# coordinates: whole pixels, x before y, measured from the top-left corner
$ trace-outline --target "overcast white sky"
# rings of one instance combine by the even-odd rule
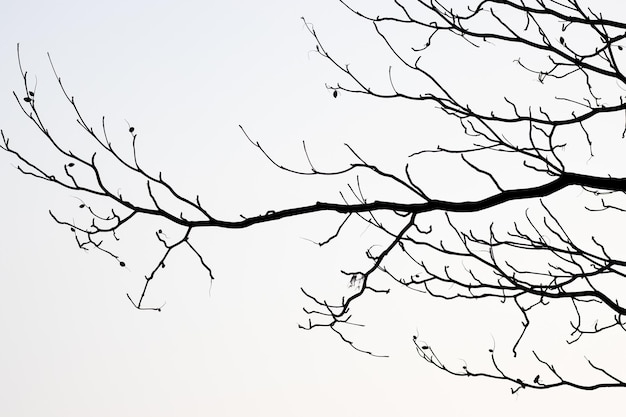
[[[317,216],[256,227],[246,231],[211,231],[197,240],[217,276],[213,287],[188,252],[174,257],[149,293],[154,304],[167,303],[163,313],[134,311],[125,293],[137,294],[156,245],[151,224],[126,234],[127,269],[102,254],[77,250],[72,235],[49,218],[48,208],[71,219],[76,213],[76,195],[17,173],[14,159],[1,152],[0,261],[0,416],[205,416],[278,416],[481,415],[485,416],[580,415],[613,410],[624,402],[622,390],[583,393],[567,389],[511,395],[507,384],[448,376],[425,364],[410,346],[415,329],[450,346],[452,358],[467,358],[490,347],[492,335],[518,324],[519,317],[483,308],[468,314],[467,303],[436,303],[424,296],[377,299],[363,315],[371,320],[361,339],[392,357],[380,360],[355,352],[328,331],[301,332],[296,324],[305,320],[300,286],[317,288],[336,279],[339,269],[363,265],[362,224],[347,230],[354,237],[321,250],[303,238],[324,239],[340,218]],[[338,81],[337,72],[313,53],[314,43],[299,17],[312,21],[325,44],[348,62],[360,54],[368,54],[375,38],[335,0],[209,1],[4,1],[0,13],[0,126],[18,148],[44,162],[50,153],[18,109],[11,92],[22,88],[14,48],[19,41],[24,65],[37,81],[37,98],[50,129],[69,143],[83,140],[68,106],[62,100],[45,55],[49,51],[67,88],[94,126],[105,114],[118,141],[125,141],[126,119],[138,130],[140,158],[187,192],[200,194],[219,214],[232,216],[332,198],[347,180],[314,182],[277,173],[242,136],[238,123],[280,160],[306,168],[300,142],[306,139],[312,156],[330,169],[349,159],[341,143],[354,143],[369,157],[406,155],[398,145],[405,139],[436,143],[446,129],[424,108],[343,95],[335,101],[323,85]]]

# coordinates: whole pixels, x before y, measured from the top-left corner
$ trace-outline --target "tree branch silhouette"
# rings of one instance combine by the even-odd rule
[[[210,263],[194,246],[192,233],[200,228],[241,229],[296,216],[325,212],[339,213],[344,218],[334,234],[317,245],[323,246],[341,234],[347,221],[363,221],[385,233],[378,252],[367,250],[369,264],[357,271],[344,271],[346,290],[337,303],[301,290],[314,307],[303,309],[310,317],[301,329],[329,328],[355,350],[380,357],[346,336],[343,325],[354,325],[350,309],[366,292],[383,293],[390,291],[373,286],[371,276],[381,273],[402,286],[443,299],[494,299],[513,303],[522,317],[521,329],[510,353],[515,358],[523,350],[522,341],[532,323],[530,312],[554,302],[568,303],[572,312],[570,343],[609,330],[626,330],[626,301],[617,289],[626,277],[626,259],[619,257],[620,250],[592,233],[586,241],[572,233],[551,204],[567,189],[577,189],[596,204],[585,208],[589,215],[626,212],[626,179],[617,167],[607,166],[604,175],[586,168],[584,163],[601,156],[604,143],[612,139],[598,136],[592,122],[626,113],[626,104],[620,87],[626,80],[620,64],[626,55],[620,43],[626,38],[626,23],[606,18],[576,0],[537,0],[531,1],[483,0],[460,11],[437,0],[393,1],[393,12],[372,16],[346,0],[339,0],[356,19],[366,21],[402,70],[425,83],[432,92],[412,92],[387,68],[388,87],[380,87],[334,56],[310,23],[303,19],[321,57],[337,69],[347,82],[326,86],[336,100],[339,92],[388,99],[431,103],[457,123],[468,144],[458,149],[441,144],[435,149],[418,149],[408,156],[402,175],[388,172],[362,158],[350,145],[346,145],[355,160],[342,169],[330,172],[318,170],[303,143],[309,170],[296,170],[280,163],[240,126],[243,135],[277,168],[297,175],[338,176],[370,172],[391,185],[403,187],[412,196],[398,201],[365,198],[359,182],[341,202],[320,201],[295,207],[284,207],[250,216],[219,217],[197,197],[185,197],[160,173],[149,172],[140,164],[136,149],[137,131],[129,125],[133,155],[125,157],[108,138],[104,117],[98,131],[89,125],[51,63],[59,85],[80,126],[91,140],[93,149],[84,155],[62,146],[40,117],[36,93],[17,53],[24,86],[22,94],[13,93],[24,114],[66,162],[55,171],[44,168],[23,151],[15,148],[2,130],[2,148],[16,158],[20,172],[85,195],[79,207],[90,212],[91,224],[75,225],[50,212],[56,222],[70,229],[81,249],[95,248],[112,257],[124,268],[125,262],[102,241],[139,217],[147,216],[184,229],[183,237],[169,239],[160,228],[155,234],[164,250],[147,276],[139,298],[128,297],[137,309],[161,309],[144,305],[149,285],[174,251],[190,249],[213,281]],[[510,48],[521,53],[513,63],[545,87],[567,92],[553,97],[552,103],[535,102],[527,106],[511,92],[485,110],[476,96],[466,101],[443,76],[423,62],[422,56],[446,53],[437,43],[459,39],[474,49],[487,48],[496,52]],[[513,392],[526,388],[543,389],[565,386],[586,390],[610,387],[626,387],[626,379],[586,358],[598,378],[567,376],[533,349],[529,349],[540,370],[533,379],[510,373],[496,357],[494,346],[489,352],[492,369],[474,370],[467,364],[458,369],[441,361],[432,347],[414,338],[417,353],[428,363],[452,375],[504,380],[514,385]],[[423,181],[411,175],[412,168],[427,154],[458,156],[473,173],[489,180],[493,190],[488,196],[462,200],[435,198],[425,192]],[[497,207],[507,213],[513,201],[525,204],[524,216],[513,220],[509,230],[501,232],[496,221],[478,231],[469,222],[453,216],[460,214],[478,214]],[[474,158],[486,154],[493,158],[513,154],[516,166],[535,182],[523,187],[507,187],[504,174]],[[142,193],[123,194],[103,173],[105,159],[113,162],[129,177],[144,185]],[[390,27],[414,30],[425,40],[424,44],[407,46],[391,35]],[[391,253],[403,256],[417,271],[409,275],[397,272],[389,258]],[[419,226],[425,213],[440,213],[445,222],[423,229]],[[568,149],[584,142],[586,151],[572,154]],[[428,257],[432,252],[448,260],[440,265]],[[454,238],[435,236],[445,230]],[[109,208],[105,215],[100,207],[103,201]],[[626,121],[620,135],[626,137]],[[480,60],[467,65],[483,66]]]

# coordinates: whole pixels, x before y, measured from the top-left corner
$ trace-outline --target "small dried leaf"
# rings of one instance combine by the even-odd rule
[[[565,43],[565,41],[563,37],[559,37],[561,38],[559,40],[562,45],[566,44]]]
[[[619,45],[617,46],[618,50],[621,50],[619,51],[623,50],[623,47],[621,45]]]
[[[84,208],[85,206],[85,204],[81,204],[80,203],[79,208]]]
[[[30,91],[28,93],[30,97],[34,97],[34,92]]]
[[[135,129],[134,127],[130,127],[129,130],[130,133],[133,133]]]
[[[126,266],[125,262],[121,261],[119,262],[121,263],[119,263],[121,267],[125,267]]]
[[[30,97],[24,97],[23,99],[25,102],[30,103],[32,101]]]
[[[72,162],[71,161],[68,165],[68,167],[73,167],[75,164]]]
[[[423,350],[428,350],[429,348],[429,346],[425,345],[421,347]]]
[[[337,90],[334,90],[333,93],[333,97],[336,98],[338,97],[338,93]]]

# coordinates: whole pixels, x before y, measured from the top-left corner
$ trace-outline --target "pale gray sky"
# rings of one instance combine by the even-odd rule
[[[481,415],[485,416],[582,415],[613,410],[623,402],[622,390],[583,393],[567,389],[511,395],[507,383],[451,377],[425,364],[412,349],[411,338],[418,328],[422,337],[437,338],[449,348],[451,357],[470,359],[491,346],[493,333],[516,334],[519,317],[490,305],[468,313],[468,303],[437,303],[425,296],[402,294],[390,299],[379,298],[361,313],[372,322],[361,339],[392,358],[378,359],[355,352],[328,331],[301,332],[296,323],[305,321],[300,285],[320,289],[337,278],[339,269],[362,262],[365,243],[357,240],[365,226],[354,225],[349,232],[355,237],[321,250],[303,238],[321,239],[334,231],[335,217],[312,216],[240,231],[212,231],[197,238],[217,277],[212,286],[191,255],[181,252],[149,289],[154,304],[167,303],[163,313],[136,312],[125,297],[139,293],[155,240],[152,229],[139,227],[126,234],[128,268],[124,269],[103,254],[78,250],[71,234],[48,217],[48,209],[69,217],[76,215],[74,194],[17,173],[14,159],[0,152],[1,204],[0,277],[0,416],[205,416],[278,416]],[[37,79],[37,99],[50,129],[71,144],[84,139],[59,91],[45,55],[49,51],[66,86],[94,126],[105,114],[115,135],[123,142],[128,120],[139,133],[138,152],[146,165],[160,170],[183,191],[200,194],[219,214],[236,216],[323,199],[334,199],[347,179],[314,181],[279,174],[245,139],[236,125],[241,124],[278,159],[306,169],[300,143],[306,139],[312,156],[329,169],[349,160],[343,142],[355,143],[367,157],[386,156],[389,160],[406,155],[400,144],[416,140],[436,144],[447,128],[424,107],[343,95],[335,101],[323,85],[339,80],[337,72],[312,52],[315,44],[299,17],[312,21],[325,44],[348,62],[375,52],[373,36],[335,0],[211,1],[34,1],[4,3],[0,15],[0,125],[15,145],[44,164],[50,153],[18,108],[10,92],[22,88],[14,47],[20,42],[24,67]]]

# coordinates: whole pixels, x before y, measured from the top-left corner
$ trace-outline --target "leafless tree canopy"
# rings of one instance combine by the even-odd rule
[[[442,143],[435,149],[416,148],[399,169],[390,172],[361,157],[357,150],[347,145],[354,159],[342,170],[330,173],[318,169],[304,146],[309,168],[302,172],[275,158],[241,127],[242,134],[276,167],[299,175],[346,176],[349,182],[338,202],[322,202],[296,207],[279,208],[247,218],[234,213],[229,218],[218,218],[199,196],[184,196],[159,173],[143,169],[135,150],[136,130],[129,126],[134,152],[129,156],[117,149],[107,133],[104,117],[100,126],[90,126],[56,73],[59,86],[93,145],[89,153],[63,147],[41,118],[35,88],[20,62],[25,88],[14,96],[24,113],[65,162],[56,169],[42,167],[2,132],[2,148],[14,156],[21,172],[76,192],[91,220],[80,225],[66,220],[69,216],[49,212],[55,221],[70,230],[80,248],[100,250],[125,265],[114,244],[117,230],[140,217],[149,216],[185,230],[174,240],[158,229],[154,233],[164,248],[146,275],[142,291],[128,298],[137,309],[161,310],[146,304],[146,293],[173,251],[192,250],[212,281],[211,265],[190,239],[193,230],[211,228],[236,229],[315,212],[334,212],[341,216],[324,245],[341,235],[347,222],[365,222],[383,232],[386,238],[366,253],[370,262],[360,270],[344,271],[345,293],[325,296],[301,290],[314,308],[305,309],[311,319],[302,328],[327,327],[355,349],[375,355],[341,331],[351,322],[350,308],[367,293],[387,293],[388,289],[372,285],[372,275],[382,275],[407,288],[445,299],[495,299],[514,304],[520,313],[519,336],[508,352],[489,350],[491,363],[487,369],[474,369],[470,362],[463,366],[439,360],[434,347],[414,339],[416,351],[427,362],[450,374],[507,380],[514,385],[513,392],[523,388],[544,389],[563,385],[583,389],[626,386],[626,379],[610,368],[587,359],[589,375],[563,374],[538,352],[530,351],[540,371],[534,378],[511,373],[501,366],[498,355],[517,356],[526,331],[532,324],[531,313],[559,302],[570,310],[571,335],[568,344],[601,333],[626,331],[622,282],[626,277],[626,260],[621,255],[619,233],[597,235],[600,219],[618,225],[626,208],[626,180],[616,155],[626,135],[626,77],[620,66],[626,63],[626,23],[611,18],[615,13],[595,10],[576,0],[488,0],[460,5],[458,1],[394,0],[381,12],[360,9],[357,1],[339,0],[351,13],[355,21],[366,22],[395,60],[385,71],[386,84],[376,83],[332,53],[333,45],[306,20],[318,54],[337,70],[342,81],[325,86],[338,101],[346,94],[361,94],[382,99],[431,103],[457,125],[463,146]],[[489,194],[462,200],[431,195],[415,171],[423,157],[454,157],[476,176],[490,184]],[[469,62],[457,63],[454,71],[496,71],[482,58],[490,54],[494,62],[512,52],[518,56],[506,62],[511,73],[509,91],[482,86],[483,92],[498,99],[481,100],[480,90],[467,94],[436,69],[434,62],[455,53],[453,48],[463,48],[477,57]],[[391,201],[365,196],[355,174],[366,171],[406,191],[406,199]],[[142,193],[126,192],[106,181],[104,159],[144,185]],[[562,216],[563,207],[579,207],[584,215],[574,231]],[[499,220],[479,227],[471,218],[497,209]],[[519,83],[526,82],[534,90],[547,92],[532,99],[519,94]],[[410,274],[390,261],[402,258],[412,266]],[[435,214],[441,221],[432,223]]]

